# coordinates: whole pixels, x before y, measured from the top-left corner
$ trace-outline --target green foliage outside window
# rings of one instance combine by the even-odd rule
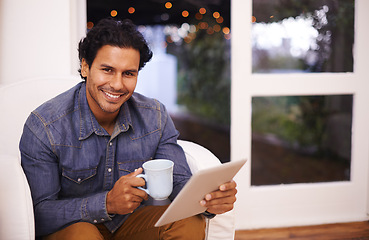
[[[223,33],[219,32],[215,32],[210,35],[204,30],[198,30],[196,34],[196,38],[189,43],[184,43],[179,47],[172,46],[168,48],[168,52],[177,55],[179,68],[178,71],[178,103],[185,106],[188,111],[193,114],[211,122],[230,125],[230,41],[225,39]]]

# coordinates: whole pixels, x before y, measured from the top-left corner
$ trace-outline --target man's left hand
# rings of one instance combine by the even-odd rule
[[[226,183],[225,183],[220,186],[219,189],[206,195],[205,197],[200,203],[202,206],[207,207],[207,212],[215,214],[221,214],[229,211],[233,209],[236,198],[237,188],[236,190],[237,185],[235,181],[231,181]]]

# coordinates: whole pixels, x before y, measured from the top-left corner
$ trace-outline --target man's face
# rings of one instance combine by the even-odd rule
[[[117,115],[122,104],[129,99],[132,95],[136,86],[137,81],[140,57],[139,51],[132,48],[123,48],[107,45],[106,45],[99,49],[95,58],[91,66],[89,66],[83,58],[81,68],[81,73],[83,77],[86,77],[86,93],[89,106],[97,119],[111,116],[113,117]]]

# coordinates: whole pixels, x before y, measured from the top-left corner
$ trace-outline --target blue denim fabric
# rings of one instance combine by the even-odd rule
[[[114,185],[118,178],[127,174],[142,166],[146,160],[162,158],[174,160],[174,180],[173,192],[170,198],[174,198],[188,180],[191,175],[183,150],[177,143],[178,132],[163,105],[156,101],[135,93],[121,108],[112,137],[99,124],[92,113],[87,103],[85,82],[81,82],[73,88],[43,104],[30,114],[25,124],[20,144],[21,158],[22,165],[30,185],[35,212],[36,228],[36,235],[40,236],[52,233],[75,222],[83,221],[93,223],[104,223],[112,233],[120,227],[129,215],[121,215],[109,216],[106,209],[106,194]]]

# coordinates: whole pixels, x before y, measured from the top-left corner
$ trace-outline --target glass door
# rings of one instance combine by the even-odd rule
[[[251,1],[233,0],[231,4],[232,14],[232,82],[231,161],[247,158],[249,162],[236,177],[239,193],[236,207],[237,229],[292,226],[367,220],[368,186],[368,178],[369,114],[366,106],[369,101],[369,88],[366,58],[369,52],[365,39],[368,39],[369,31],[366,25],[369,19],[366,13],[369,9],[369,2],[362,0],[310,0],[301,2],[296,0],[255,0]]]

